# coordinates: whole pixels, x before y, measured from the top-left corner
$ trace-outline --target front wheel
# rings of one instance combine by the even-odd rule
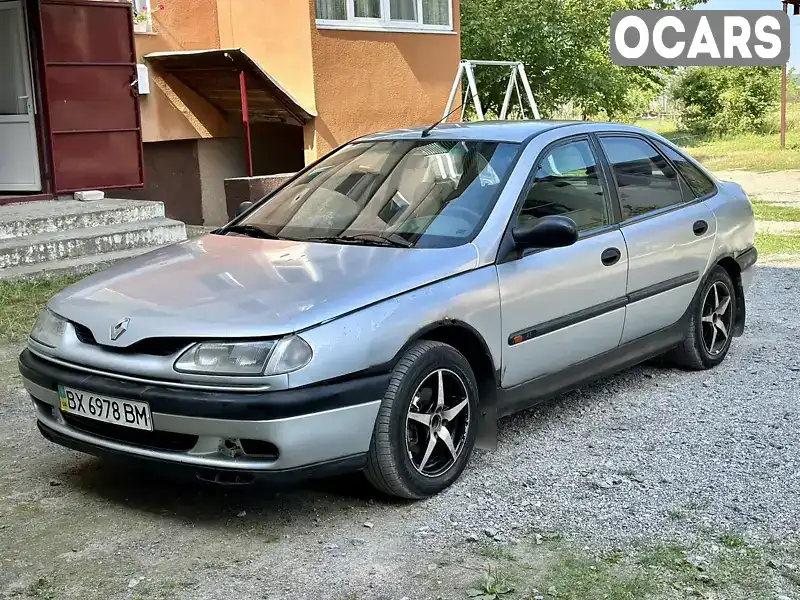
[[[436,341],[420,341],[410,348],[395,367],[378,415],[368,455],[366,474],[370,484],[384,493],[408,499],[419,499],[436,494],[452,484],[464,470],[475,444],[478,403],[478,389],[473,372],[466,358],[452,346]]]
[[[702,370],[712,368],[723,361],[730,348],[737,309],[737,301],[734,283],[728,273],[724,268],[718,266],[713,269],[703,285],[692,309],[687,332],[687,336],[683,343],[669,354],[669,358],[679,366],[695,370]]]

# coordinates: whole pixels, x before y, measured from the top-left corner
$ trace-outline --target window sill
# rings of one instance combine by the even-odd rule
[[[158,32],[152,31],[134,31],[134,35],[142,35],[153,36],[158,35]]]
[[[454,35],[458,33],[451,29],[447,29],[408,26],[394,26],[390,27],[375,25],[359,24],[346,22],[338,23],[317,21],[316,25],[317,29],[324,30],[364,31],[372,32],[393,33],[441,34],[450,35]]]

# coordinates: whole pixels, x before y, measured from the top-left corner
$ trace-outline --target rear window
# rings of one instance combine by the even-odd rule
[[[656,142],[658,147],[675,166],[678,171],[688,184],[696,198],[702,197],[713,193],[716,189],[714,183],[684,156],[662,142]]]

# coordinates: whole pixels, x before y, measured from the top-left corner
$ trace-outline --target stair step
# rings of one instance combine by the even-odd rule
[[[149,247],[111,252],[98,255],[92,255],[47,262],[12,267],[0,270],[0,281],[8,281],[76,275],[83,275],[102,270],[118,262],[137,257],[165,246],[153,246]]]
[[[163,202],[117,199],[104,199],[96,201],[59,200],[26,202],[3,206],[0,210],[0,240],[24,237],[67,230],[127,223],[165,217]]]
[[[127,223],[96,227],[90,227],[50,233],[45,233],[19,238],[0,240],[0,269],[51,262],[60,260],[161,245],[177,242],[186,239],[185,225],[181,222],[165,218],[156,218]]]

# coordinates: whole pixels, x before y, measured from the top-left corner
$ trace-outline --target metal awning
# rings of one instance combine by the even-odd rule
[[[173,76],[222,111],[242,115],[241,81],[246,81],[247,94],[246,107],[251,122],[278,122],[303,125],[317,115],[306,109],[240,48],[192,51],[158,52],[148,54],[144,58],[165,73]]]

